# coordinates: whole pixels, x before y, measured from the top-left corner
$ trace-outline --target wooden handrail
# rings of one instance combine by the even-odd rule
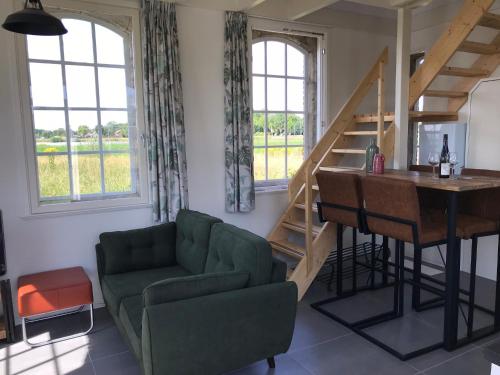
[[[351,123],[355,112],[361,102],[367,94],[374,83],[379,78],[380,70],[380,66],[386,64],[388,60],[388,48],[386,47],[380,55],[375,63],[365,77],[358,85],[349,99],[329,126],[322,138],[314,147],[309,156],[296,173],[294,177],[290,180],[288,188],[290,201],[294,200],[296,196],[304,184],[304,176],[306,165],[310,162],[314,167],[314,171],[318,170],[317,166],[320,160],[322,160],[325,154],[330,152],[331,146],[335,141]]]

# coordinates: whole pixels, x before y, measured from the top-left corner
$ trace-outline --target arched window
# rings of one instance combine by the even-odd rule
[[[63,22],[68,31],[67,35],[50,37],[27,36],[27,52],[29,71],[36,176],[39,204],[70,202],[137,195],[138,191],[136,119],[132,55],[130,45],[131,36],[89,19],[62,17]]]
[[[306,99],[306,54],[300,49],[287,41],[271,38],[255,40],[252,47],[253,108],[254,144],[254,175],[257,185],[278,184],[293,176],[300,166],[304,158],[304,139],[306,119],[306,111],[305,107]]]

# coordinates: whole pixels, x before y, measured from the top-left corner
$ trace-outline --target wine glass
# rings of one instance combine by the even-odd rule
[[[430,152],[428,156],[428,163],[432,166],[433,170],[433,178],[437,178],[436,175],[435,171],[435,167],[439,164],[440,159],[439,154],[438,152]]]
[[[455,168],[458,163],[457,155],[456,152],[451,152],[449,156],[449,161],[451,170],[450,177],[452,179],[456,179],[455,172]]]

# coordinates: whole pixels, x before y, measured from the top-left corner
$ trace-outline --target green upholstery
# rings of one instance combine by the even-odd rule
[[[137,358],[141,358],[142,352],[141,340],[142,328],[143,298],[142,295],[135,295],[137,296],[128,297],[123,299],[120,305],[119,315],[119,319],[135,355]]]
[[[287,351],[292,337],[296,312],[297,288],[295,283],[286,281],[286,264],[272,258],[270,246],[265,240],[251,233],[223,223],[217,219],[197,212],[184,210],[178,214],[177,222],[138,230],[102,234],[96,248],[99,277],[105,302],[119,330],[142,365],[145,375],[181,374],[220,374]]]
[[[104,258],[104,268],[105,274],[113,274],[153,268],[170,266],[175,264],[175,239],[176,223],[168,223],[148,228],[124,231],[102,233],[99,237],[103,252]]]
[[[143,362],[145,374],[208,375],[220,374],[287,351],[292,340],[296,310],[297,288],[294,282],[283,282],[248,288],[191,299],[145,307],[142,324]]]
[[[154,283],[145,288],[143,293],[144,299],[144,305],[147,306],[208,295],[223,292],[244,288],[248,284],[249,274],[245,272],[237,272],[234,271],[230,272],[194,275],[186,277],[172,278]]]
[[[205,273],[211,273],[233,271],[242,271],[250,273],[249,286],[262,285],[271,281],[272,261],[272,251],[268,242],[264,239],[254,234],[231,225],[222,223],[214,225],[211,233],[208,257],[205,269]]]
[[[172,266],[174,267],[157,268],[148,270],[136,271],[127,273],[110,275],[105,275],[101,282],[102,293],[108,307],[113,314],[117,315],[120,307],[120,303],[123,298],[142,294],[143,290],[149,285],[155,282],[166,279],[176,277],[187,276],[192,275],[181,266]]]
[[[177,227],[176,242],[176,260],[178,264],[182,266],[193,274],[199,274],[203,272],[207,256],[208,244],[212,225],[221,222],[221,220],[205,214],[194,211],[182,210],[178,214],[176,220]]]

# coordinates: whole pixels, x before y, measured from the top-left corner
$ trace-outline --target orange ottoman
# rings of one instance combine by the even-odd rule
[[[64,340],[89,333],[93,326],[93,298],[92,285],[90,280],[82,267],[75,267],[21,276],[18,280],[18,308],[19,314],[22,319],[22,324],[23,340],[29,345],[33,347]],[[26,323],[56,317],[81,311],[86,305],[90,305],[90,327],[87,331],[74,335],[62,338],[47,341],[40,343],[30,343],[27,336],[26,329]],[[27,318],[32,316],[56,312],[76,307],[76,310],[54,314],[48,317]]]

